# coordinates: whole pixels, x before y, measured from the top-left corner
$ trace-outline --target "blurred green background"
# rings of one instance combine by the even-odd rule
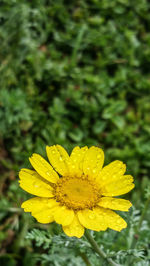
[[[127,165],[127,172],[133,175],[135,179],[136,187],[127,197],[131,199],[137,209],[145,203],[144,190],[149,185],[150,159],[150,27],[150,2],[146,0],[91,0],[87,1],[81,0],[66,1],[62,0],[35,0],[31,1],[21,0],[0,0],[0,6],[0,141],[0,192],[1,196],[0,207],[0,245],[1,251],[0,263],[7,266],[20,265],[66,265],[66,261],[55,263],[53,258],[46,264],[34,257],[35,253],[42,254],[42,249],[35,246],[34,240],[25,238],[27,231],[36,227],[40,227],[30,215],[21,213],[20,205],[23,200],[30,197],[18,187],[18,172],[21,167],[30,167],[28,157],[34,152],[39,153],[46,158],[45,145],[61,144],[70,152],[74,146],[95,145],[103,148],[105,152],[105,164],[117,159],[124,161]],[[83,265],[80,261],[72,262],[68,257],[67,265]],[[58,234],[56,225],[51,227],[51,232]],[[119,250],[120,242],[124,249],[126,245],[120,240],[118,247],[113,249]],[[64,258],[68,251],[64,251]],[[148,265],[146,264],[133,264],[137,265]]]

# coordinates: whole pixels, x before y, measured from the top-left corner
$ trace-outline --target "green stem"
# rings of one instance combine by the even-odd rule
[[[87,257],[85,253],[79,251],[79,254],[80,256],[83,260],[87,266],[92,266]]]
[[[150,201],[150,197],[146,200],[145,204],[142,214],[140,218],[139,223],[137,228],[138,232],[140,228],[144,219],[146,213],[149,207]]]
[[[150,197],[146,200],[144,208],[141,215],[138,225],[136,229],[135,233],[138,234],[140,229],[146,213],[149,207],[150,201]],[[137,241],[136,237],[135,239],[134,237],[131,243],[131,249],[134,249]]]
[[[91,245],[92,247],[99,256],[106,260],[107,260],[107,262],[111,265],[115,266],[119,266],[119,264],[115,263],[112,259],[107,257],[106,253],[102,250],[101,250],[97,244],[94,239],[89,232],[89,231],[86,230],[85,233],[85,235],[88,241]]]

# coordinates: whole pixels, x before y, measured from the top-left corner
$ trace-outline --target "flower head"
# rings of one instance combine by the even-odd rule
[[[24,212],[29,212],[41,223],[50,223],[54,221],[59,224],[61,224],[65,233],[69,236],[75,236],[80,238],[84,233],[84,228],[86,228],[97,231],[104,231],[108,228],[118,231],[120,231],[127,226],[126,222],[117,214],[111,210],[128,211],[132,204],[127,200],[116,198],[115,197],[126,193],[134,188],[133,179],[132,175],[124,175],[127,166],[120,161],[116,160],[104,167],[103,168],[104,158],[104,154],[102,149],[92,146],[91,148],[85,147],[75,147],[70,156],[68,154],[62,146],[58,145],[47,146],[46,150],[50,164],[38,154],[34,154],[29,159],[32,165],[35,170],[23,169],[22,168],[19,174],[20,180],[20,185],[23,189],[37,197],[32,198],[24,202],[21,207],[24,208]]]

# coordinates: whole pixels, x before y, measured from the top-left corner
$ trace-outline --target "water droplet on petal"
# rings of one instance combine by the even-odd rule
[[[33,182],[33,186],[36,188],[40,187],[38,186],[40,185],[36,182]]]
[[[100,159],[101,158],[101,154],[98,154],[97,157],[97,159]]]
[[[75,228],[77,230],[81,229],[80,228],[80,226],[76,225]]]
[[[95,217],[95,215],[94,214],[90,214],[89,217],[90,219],[94,219]]]

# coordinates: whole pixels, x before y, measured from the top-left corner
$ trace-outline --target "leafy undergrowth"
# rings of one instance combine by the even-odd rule
[[[144,266],[149,264],[150,256],[149,250],[150,226],[148,208],[149,200],[150,145],[150,83],[149,72],[150,50],[150,35],[149,31],[150,19],[150,4],[148,0],[101,0],[79,1],[51,0],[32,1],[18,0],[2,0],[0,4],[0,41],[1,45],[0,58],[0,185],[0,265],[8,266],[21,265],[72,265],[106,265],[105,261],[100,262],[84,238],[80,240],[66,237],[59,226],[55,224],[44,226],[38,223],[28,214],[24,213],[20,208],[21,203],[29,196],[18,187],[18,173],[21,167],[30,167],[28,157],[34,152],[39,153],[46,158],[45,145],[61,144],[70,152],[74,146],[96,145],[103,148],[105,152],[105,164],[117,159],[124,161],[127,165],[127,173],[134,175],[136,188],[125,197],[131,200],[134,207],[124,216],[128,223],[128,228],[119,233],[110,230],[93,234],[95,239],[108,255],[121,265],[131,265]]]

